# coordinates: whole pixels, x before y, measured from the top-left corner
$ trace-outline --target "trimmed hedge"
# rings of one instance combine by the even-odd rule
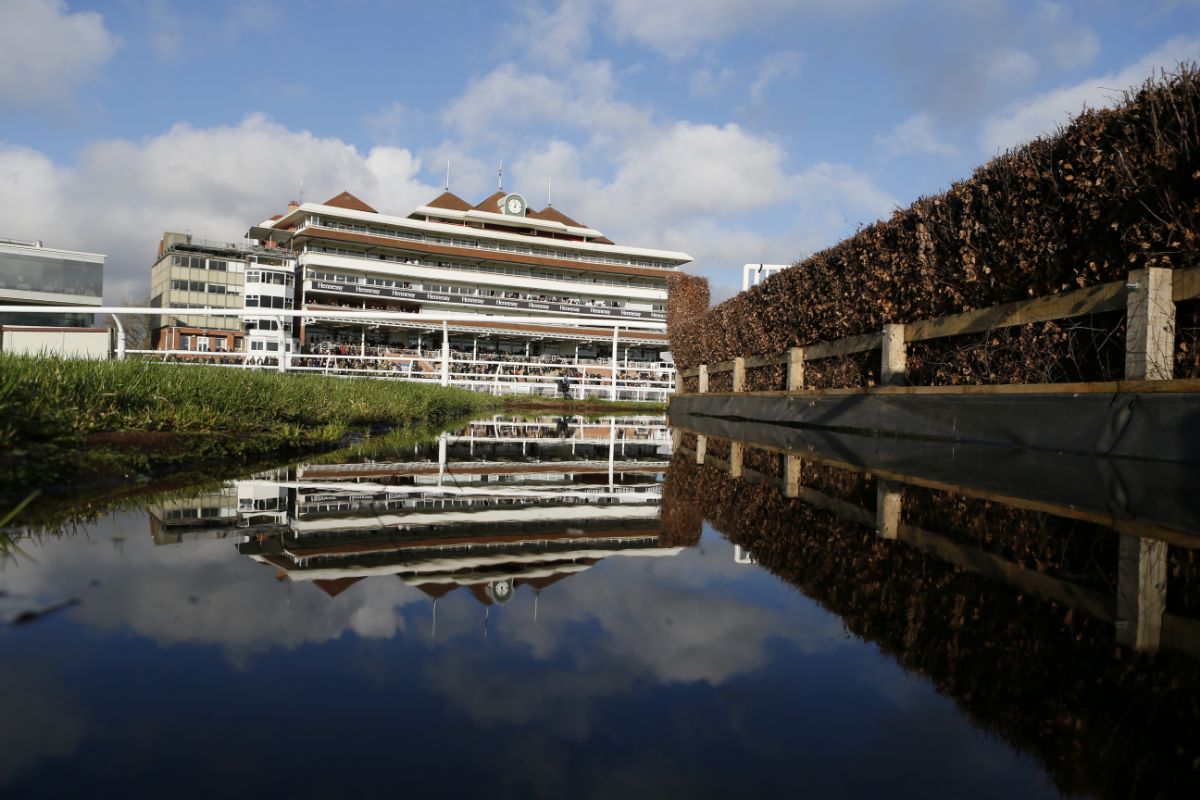
[[[940,195],[925,198],[700,315],[694,312],[701,291],[692,281],[673,281],[669,317],[672,351],[680,369],[880,330],[885,323],[906,323],[1125,279],[1130,270],[1146,267],[1186,268],[1200,264],[1200,75],[1195,65],[1185,65],[1127,93],[1118,108],[1086,111],[1051,138],[1038,139],[998,157]],[[931,375],[934,382],[989,382],[987,371],[1013,382],[1119,378],[1122,362],[1106,350],[1122,345],[1124,328],[1084,346],[1098,349],[1082,358],[1074,347],[1046,347],[1066,329],[1095,327],[1065,322],[1012,329],[1003,365],[977,357],[953,359],[956,343],[929,343],[951,367]],[[869,385],[877,368],[866,361],[839,368],[830,360],[831,385]],[[1181,363],[1188,364],[1196,342],[1180,337]],[[1060,368],[1029,353],[1048,353],[1051,360],[1074,358],[1077,363]]]

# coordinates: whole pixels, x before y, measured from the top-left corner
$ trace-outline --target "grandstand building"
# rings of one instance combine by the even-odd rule
[[[636,397],[635,387],[669,391],[672,374],[663,357],[669,346],[666,331],[667,276],[692,259],[685,253],[617,245],[600,233],[549,206],[539,211],[529,208],[523,196],[499,190],[475,206],[447,191],[407,216],[384,215],[346,191],[322,203],[291,203],[285,213],[251,228],[248,235],[260,245],[289,251],[296,259],[296,308],[326,313],[300,319],[294,334],[306,359],[291,362],[294,368],[326,370],[350,365],[361,371],[401,372],[414,377],[442,372],[451,384],[480,388],[509,379],[517,370],[541,388],[566,380],[579,388],[581,396],[619,382],[621,396]],[[418,318],[382,321],[335,317],[337,311],[401,311]],[[613,321],[629,323],[618,328],[614,346]]]

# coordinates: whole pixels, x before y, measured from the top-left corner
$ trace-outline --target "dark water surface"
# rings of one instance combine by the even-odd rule
[[[419,448],[287,468],[48,532],[11,530],[0,572],[0,794],[16,797],[91,795],[366,797],[422,794],[539,797],[789,796],[918,797],[1194,796],[1198,772],[1195,564],[1186,531],[1147,522],[1145,530],[1180,540],[1139,549],[1141,538],[1089,521],[905,483],[812,455],[787,493],[787,457],[708,437],[701,466],[695,432],[670,432],[660,417],[614,420],[481,421]],[[1130,632],[1129,599],[1117,600],[1125,564],[1155,571],[1150,558],[1166,557],[1164,607],[1147,613],[1144,585]]]

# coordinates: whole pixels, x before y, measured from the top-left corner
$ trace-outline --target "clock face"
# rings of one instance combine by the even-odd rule
[[[519,195],[513,194],[506,197],[501,204],[501,208],[505,214],[515,216],[524,216],[526,205],[524,199]]]

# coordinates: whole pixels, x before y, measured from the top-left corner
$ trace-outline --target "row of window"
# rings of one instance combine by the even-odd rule
[[[192,281],[177,279],[171,279],[171,289],[175,291],[205,292],[215,294],[241,294],[241,287],[234,285],[230,285],[218,283],[208,283],[201,281]]]
[[[242,266],[239,262],[229,262],[225,260],[217,259],[209,259],[199,256],[190,256],[174,255],[172,262],[175,267],[181,267],[199,269],[207,269],[211,271],[230,271],[231,267],[235,271]]]
[[[294,277],[289,274],[269,272],[251,271],[247,271],[246,276],[246,283],[259,283],[271,285],[278,285],[290,287],[294,286]]]
[[[422,234],[401,229],[349,224],[336,220],[313,215],[307,218],[305,225],[317,226],[414,241],[421,241],[450,246],[499,251],[557,259],[607,264],[640,266],[669,269],[674,265],[634,257],[550,249],[508,242],[486,242],[479,240],[459,238],[428,233]]]
[[[616,300],[600,299],[587,299],[543,294],[532,292],[506,291],[449,284],[431,283],[423,283],[418,286],[427,292],[501,298],[547,302],[555,302],[588,307],[599,307],[622,308],[623,304]],[[330,282],[411,289],[414,285],[409,282],[371,276],[367,277],[316,270],[309,270],[308,277],[312,280]],[[650,307],[656,311],[664,311],[665,304],[654,304]],[[635,303],[628,306],[635,307]]]
[[[245,298],[245,306],[248,307],[290,309],[294,308],[294,302],[292,298],[288,298],[265,295],[261,296],[248,294]]]
[[[507,266],[462,264],[437,260],[424,260],[381,254],[369,256],[361,251],[329,246],[308,244],[303,248],[303,252],[321,253],[356,258],[363,258],[426,267],[485,272],[491,274],[496,274],[527,277],[548,280],[595,284],[599,285],[657,289],[666,288],[661,279],[657,281],[645,278],[586,278],[577,273],[561,272],[545,269],[525,269]]]

